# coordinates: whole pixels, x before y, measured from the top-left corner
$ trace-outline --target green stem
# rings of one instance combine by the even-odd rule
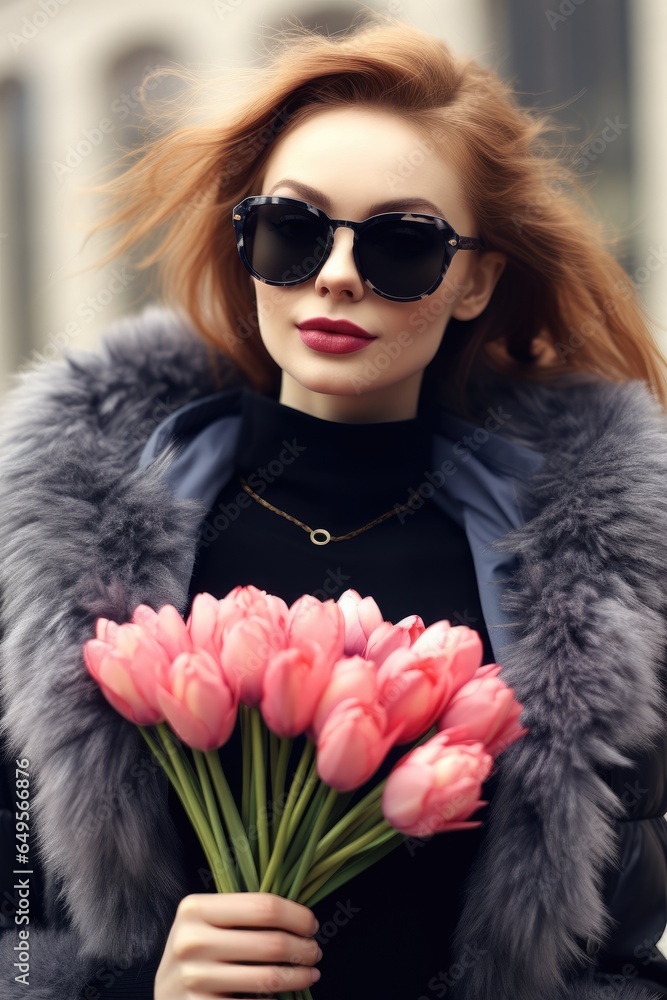
[[[259,854],[257,830],[257,809],[256,772],[254,766],[252,743],[252,729],[250,715],[250,710],[248,710],[247,752],[250,768],[250,780],[248,814],[248,823],[246,827],[254,865],[257,871],[259,869]]]
[[[285,738],[279,739],[271,732],[271,736],[276,743],[277,755],[275,763],[275,771],[273,775],[272,788],[273,800],[272,798],[271,850],[275,845],[280,817],[285,805],[283,801],[286,775],[293,743],[293,738]]]
[[[160,765],[164,771],[169,780],[176,789],[178,783],[175,772],[172,767],[168,757],[153,739],[148,730],[142,726],[137,727]]]
[[[273,731],[269,730],[269,752],[272,800],[275,798],[277,763],[280,745],[280,739]]]
[[[228,829],[230,834],[234,850],[245,885],[246,891],[257,892],[259,887],[259,882],[246,831],[243,825],[223,771],[217,751],[209,751],[204,755],[213,781],[213,786]]]
[[[240,713],[242,752],[242,822],[247,831],[250,825],[250,815],[249,811],[251,788],[251,768],[252,764],[251,759],[249,735],[248,707],[242,704],[240,707]]]
[[[388,832],[395,833],[395,829],[383,818],[363,834],[332,854],[326,857],[311,869],[310,880],[314,880],[327,872],[331,874],[349,859],[376,845],[376,841],[384,834]]]
[[[197,781],[191,768],[186,767],[187,760],[182,745],[174,740],[173,735],[165,723],[159,723],[156,728],[159,737],[170,763],[171,769],[167,773],[191,823],[203,849],[218,891],[225,892],[225,885],[220,876],[220,866],[216,862],[216,845],[210,824],[205,814],[193,780]]]
[[[304,747],[301,758],[291,785],[285,807],[282,813],[274,845],[268,866],[263,876],[260,891],[277,891],[278,886],[274,883],[279,883],[281,875],[281,868],[287,840],[291,813],[303,781],[304,776],[310,764],[314,749],[314,745],[309,740]]]
[[[394,836],[388,832],[385,841],[373,849],[351,860],[335,873],[329,876],[320,876],[319,886],[314,883],[304,886],[297,900],[304,905],[311,907],[365,870],[404,842],[405,837],[397,831],[393,831]]]
[[[300,790],[298,796],[296,803],[291,815],[288,834],[288,840],[292,841],[302,824],[302,817],[307,807],[313,807],[313,803],[310,801],[313,794],[319,787],[319,778],[317,774],[316,763],[316,759],[313,758],[311,765]]]
[[[227,883],[225,891],[232,892],[238,892],[239,888],[236,876],[234,862],[230,854],[211,783],[204,756],[201,751],[193,750],[193,756],[203,792],[210,823],[219,853],[220,863]]]
[[[172,759],[172,750],[176,753],[181,765],[182,769],[185,773],[192,793],[195,796],[200,809],[204,812],[204,800],[195,771],[190,763],[189,757],[184,749],[183,744],[177,736],[166,723],[161,723],[156,726],[156,730],[163,746],[167,752],[171,761]]]
[[[259,876],[261,880],[269,864],[269,841],[267,815],[266,780],[264,735],[261,715],[258,708],[251,708],[250,713],[252,732],[252,758],[255,777],[255,786],[257,825],[259,848]]]
[[[351,835],[359,836],[360,830],[364,833],[363,826],[367,829],[382,816],[378,802],[372,802],[367,804],[362,811],[356,806],[333,826],[321,840],[315,853],[314,861],[319,861],[322,857],[330,852],[332,848],[344,846],[348,842]]]
[[[334,789],[330,787],[325,801],[314,824],[293,883],[287,897],[291,900],[296,900],[301,890],[304,881],[309,873],[311,862],[321,835],[324,829],[331,809],[339,793]]]
[[[321,782],[314,768],[309,775],[308,782],[310,786],[307,790],[308,795],[316,787],[315,793],[309,806],[305,817],[296,830],[291,820],[288,835],[289,846],[283,862],[283,879],[279,891],[281,895],[286,894],[294,879],[304,851],[309,841],[310,835],[328,793],[328,786]]]

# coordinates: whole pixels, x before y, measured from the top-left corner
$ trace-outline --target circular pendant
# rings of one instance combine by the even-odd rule
[[[313,529],[310,533],[310,538],[313,543],[317,545],[326,545],[331,539],[331,535],[328,530],[322,528],[318,529]],[[320,536],[325,536],[322,538],[317,538],[318,534]]]

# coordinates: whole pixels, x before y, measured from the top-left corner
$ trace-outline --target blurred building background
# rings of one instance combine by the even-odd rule
[[[151,299],[146,278],[117,267],[84,270],[90,259],[82,250],[84,232],[93,218],[82,216],[80,192],[96,169],[139,141],[137,87],[150,69],[174,63],[190,68],[255,64],[263,58],[266,40],[285,16],[295,15],[306,24],[332,34],[345,29],[362,5],[343,0],[82,0],[4,0],[0,15],[0,393],[10,374],[36,352],[48,357],[65,348],[93,345],[101,330],[115,318]],[[667,325],[666,257],[667,237],[667,191],[661,179],[667,156],[667,132],[660,127],[667,90],[667,4],[658,0],[367,0],[365,7],[386,11],[445,40],[458,52],[472,55],[510,79],[526,104],[555,109],[555,117],[572,126],[572,140],[584,145],[571,154],[573,167],[597,178],[593,192],[599,214],[624,233],[618,253],[658,324]]]

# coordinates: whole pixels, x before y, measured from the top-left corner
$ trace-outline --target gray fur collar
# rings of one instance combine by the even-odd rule
[[[108,707],[82,665],[81,648],[98,614],[125,621],[137,603],[185,605],[201,505],[172,497],[162,479],[168,455],[140,473],[135,468],[145,440],[166,412],[219,387],[211,383],[209,353],[172,315],[154,309],[115,328],[100,353],[73,357],[24,374],[4,411],[0,443],[0,587],[2,592],[4,728],[14,753],[30,759],[37,791],[33,799],[40,845],[55,891],[60,888],[87,955],[124,963],[147,955],[166,931],[183,890],[163,780],[149,768],[136,730]],[[513,407],[512,432],[547,455],[544,468],[530,483],[529,498],[540,512],[503,542],[522,562],[503,600],[521,625],[519,640],[506,650],[503,675],[523,702],[530,735],[504,753],[485,846],[474,870],[458,934],[459,947],[472,940],[485,956],[471,968],[455,994],[473,1000],[556,1000],[563,973],[580,951],[574,939],[604,936],[605,914],[596,885],[598,872],[615,847],[611,818],[623,809],[594,770],[627,762],[659,732],[662,717],[658,670],[666,640],[664,579],[667,572],[666,422],[642,384],[595,384],[566,390],[526,385],[508,395]],[[227,386],[245,381],[231,363],[224,369]]]

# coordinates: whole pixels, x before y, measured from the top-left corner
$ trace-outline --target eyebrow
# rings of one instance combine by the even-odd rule
[[[427,200],[419,198],[403,198],[374,203],[368,209],[368,217],[384,212],[396,210],[425,208],[439,216],[445,218],[439,206]],[[289,186],[304,198],[313,203],[317,202],[330,214],[332,207],[332,202],[325,194],[306,184],[289,178],[285,178],[277,182],[268,193],[269,197],[278,187]]]

